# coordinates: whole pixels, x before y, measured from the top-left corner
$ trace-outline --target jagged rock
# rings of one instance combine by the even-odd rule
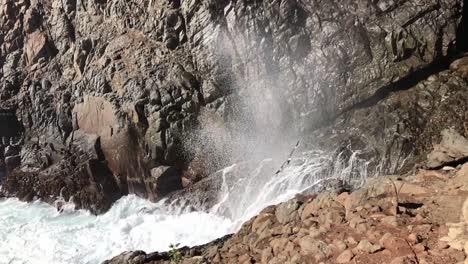
[[[371,254],[376,252],[382,249],[383,248],[379,245],[375,245],[371,243],[367,240],[361,240],[357,246],[356,249],[362,251],[366,252]]]
[[[321,255],[324,259],[330,252],[330,250],[325,242],[318,240],[315,238],[310,237],[306,236],[299,241],[299,244],[301,248],[301,252],[305,255],[313,255],[311,256]]]
[[[3,155],[6,157],[11,156],[15,156],[20,154],[20,147],[18,146],[14,146],[10,145],[6,147]]]
[[[134,193],[145,195],[146,191],[140,191],[138,181],[132,181],[133,178],[140,179],[145,173],[142,166],[142,150],[138,147],[139,139],[132,136],[132,126],[133,118],[138,115],[134,110],[128,109],[127,112],[121,112],[106,99],[99,97],[85,97],[84,102],[75,106],[73,111],[76,121],[77,128],[84,133],[98,136],[102,153],[115,177],[121,190],[127,190],[128,187]],[[93,118],[88,117],[93,116]]]
[[[337,257],[336,262],[339,263],[349,263],[352,259],[354,256],[354,255],[351,250],[345,250]]]
[[[398,257],[391,261],[390,264],[415,264],[419,262],[414,256],[400,256],[402,257]]]
[[[440,144],[434,146],[434,149],[428,156],[427,166],[430,168],[434,168],[442,166],[449,163],[458,161],[468,157],[468,140],[454,130],[450,129],[446,129],[441,132],[442,138]]]
[[[67,143],[76,145],[83,152],[88,154],[90,158],[98,160],[103,159],[102,154],[102,152],[100,144],[100,138],[98,135],[94,134],[87,134],[80,130],[77,130],[73,132],[73,136],[68,140],[71,140]]]
[[[152,192],[153,197],[162,197],[173,191],[179,190],[183,188],[182,183],[182,172],[176,168],[172,167],[161,166],[151,170],[151,178],[146,181],[145,183]]]
[[[47,36],[43,33],[39,31],[37,31],[32,33],[27,37],[26,50],[25,50],[27,58],[28,63],[32,65],[42,58],[47,58],[49,51]]]
[[[110,260],[104,262],[103,264],[142,264],[146,263],[146,253],[142,251],[135,251],[133,252],[125,252],[118,256],[117,256]]]
[[[0,109],[0,120],[1,124],[0,129],[0,137],[4,138],[4,137],[8,138],[20,136],[23,130],[21,123],[18,120],[15,112],[11,110],[5,109]]]
[[[284,203],[278,206],[275,212],[276,217],[279,223],[285,224],[289,222],[295,218],[297,214],[297,209],[299,208],[300,204],[295,200],[291,200],[286,203]]]
[[[89,209],[92,213],[97,214],[103,213],[109,209],[113,203],[126,193],[120,190],[112,174],[106,166],[101,162],[97,160],[89,160],[75,168],[64,168],[63,164],[51,166],[40,173],[34,172],[24,172],[16,170],[9,174],[4,183],[4,190],[2,190],[7,197],[15,196],[31,202],[33,198],[39,198],[46,202],[53,204],[61,195],[63,200],[74,202],[77,208],[84,208]]]
[[[14,156],[9,156],[5,158],[5,165],[7,170],[9,171],[13,171],[13,170],[21,165],[21,157],[20,155],[16,155]]]
[[[450,68],[452,71],[456,71],[458,73],[463,77],[466,79],[468,79],[468,57],[463,57],[451,63]]]

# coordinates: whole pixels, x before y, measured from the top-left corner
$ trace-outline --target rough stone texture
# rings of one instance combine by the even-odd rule
[[[351,250],[345,250],[337,257],[336,262],[341,264],[345,263],[349,263],[352,259],[354,256],[354,255]]]
[[[150,186],[153,188],[149,192],[156,196],[157,195],[165,195],[169,193],[177,190],[182,189],[182,180],[181,175],[182,175],[181,171],[174,167],[167,167],[161,166],[151,170],[151,178],[145,179],[152,182],[150,183],[145,183],[146,186]]]
[[[428,155],[427,167],[434,168],[442,166],[445,164],[456,162],[468,157],[468,140],[464,137],[459,134],[455,131],[451,130],[442,130],[442,141],[438,144],[434,146],[434,150]]]
[[[286,223],[279,222],[274,215],[276,211],[292,203],[298,203],[296,198],[285,203],[264,209],[260,214],[245,223],[239,231],[234,234],[205,245],[191,248],[182,248],[178,250],[183,256],[183,263],[192,263],[198,261],[205,263],[379,263],[468,263],[465,253],[468,237],[468,192],[459,188],[460,183],[466,182],[468,162],[450,171],[438,170],[432,171],[420,170],[399,180],[400,176],[377,177],[358,190],[352,193],[322,193],[303,197],[301,204],[295,211],[298,216],[304,207],[308,207],[317,200],[326,200],[331,202],[320,202],[321,206],[316,208],[317,215],[308,214],[301,217],[297,217]],[[391,186],[392,182],[423,187],[433,190],[429,193],[409,192],[396,194]],[[148,254],[137,252],[146,259],[141,263],[171,263],[167,253],[152,253]],[[356,204],[341,221],[324,216],[346,212],[345,204]],[[105,263],[114,264],[129,264],[123,259],[130,254],[125,253]],[[399,224],[398,227],[386,225],[384,217],[394,217]],[[397,198],[399,210],[394,216],[391,211]],[[355,226],[350,223],[357,218],[361,219],[360,224]],[[317,234],[319,228],[325,231]],[[378,191],[379,186],[385,187]]]
[[[183,1],[161,0],[62,1],[2,0],[0,6],[0,108],[9,110],[18,122],[0,117],[0,135],[6,138],[4,146],[18,143],[16,136],[22,136],[20,173],[29,173],[35,196],[60,196],[60,189],[44,189],[42,174],[56,180],[76,197],[84,185],[62,178],[95,159],[110,173],[117,187],[109,193],[95,188],[92,196],[117,198],[130,192],[156,199],[173,189],[151,191],[151,170],[163,166],[178,168],[189,183],[210,174],[224,164],[205,166],[199,161],[213,151],[207,146],[186,140],[201,127],[200,114],[209,112],[223,127],[247,115],[246,127],[260,128],[272,135],[261,137],[268,143],[280,142],[285,133],[298,138],[311,134],[312,144],[318,141],[328,148],[352,145],[350,150],[358,149],[375,163],[370,168],[391,172],[406,169],[403,161],[424,156],[449,122],[462,136],[467,136],[466,83],[458,66],[455,72],[442,71],[455,53],[455,48],[463,49],[466,18],[462,18],[462,0],[381,1],[304,1],[300,0],[248,1],[189,0]],[[3,190],[10,195],[23,191],[11,184]],[[8,159],[16,168],[18,157]],[[95,208],[106,208],[98,200]],[[405,90],[387,97],[392,91]],[[428,76],[438,72],[437,76],[425,80]],[[5,129],[13,121],[16,127]]]
[[[356,249],[362,251],[369,253],[374,253],[382,249],[382,247],[378,245],[374,245],[367,240],[361,240],[357,246]]]
[[[289,222],[295,218],[296,216],[296,211],[299,206],[298,202],[294,200],[292,200],[287,203],[282,204],[278,206],[275,212],[276,217],[279,223],[285,224]]]
[[[433,150],[433,146],[440,143],[442,130],[450,128],[467,138],[468,126],[468,110],[466,102],[468,98],[468,82],[456,73],[444,70],[436,74],[424,77],[408,89],[403,85],[394,87],[403,90],[385,91],[380,95],[358,106],[339,117],[332,126],[323,128],[313,133],[316,138],[320,135],[333,135],[329,137],[322,137],[323,145],[328,146],[332,145],[339,146],[338,142],[345,142],[351,147],[343,148],[345,155],[351,155],[350,148],[362,150],[357,154],[371,161],[369,168],[374,167],[378,173],[406,171],[417,163],[423,163],[426,159],[427,154]]]

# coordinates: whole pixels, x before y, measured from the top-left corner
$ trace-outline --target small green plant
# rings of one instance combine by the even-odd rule
[[[170,246],[171,250],[169,252],[169,259],[171,264],[177,264],[181,262],[183,258],[182,252],[178,249],[179,243],[175,244],[171,244]]]

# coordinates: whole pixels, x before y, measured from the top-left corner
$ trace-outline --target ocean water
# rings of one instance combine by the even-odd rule
[[[41,202],[26,203],[13,199],[0,199],[0,264],[64,264],[68,263],[87,264],[97,264],[125,251],[142,250],[148,252],[169,250],[171,244],[180,243],[181,246],[191,246],[203,244],[238,230],[244,222],[250,219],[267,206],[285,201],[330,177],[358,181],[364,181],[366,177],[366,164],[355,159],[345,164],[333,162],[330,155],[319,152],[309,152],[290,160],[283,170],[277,173],[276,162],[271,159],[260,160],[252,170],[241,173],[236,172],[237,164],[224,169],[219,175],[223,178],[216,205],[205,211],[196,211],[183,207],[172,206],[165,202],[153,203],[132,195],[123,198],[116,202],[108,212],[97,217],[84,210],[74,210],[73,204],[67,204],[62,213],[57,212],[56,208]]]

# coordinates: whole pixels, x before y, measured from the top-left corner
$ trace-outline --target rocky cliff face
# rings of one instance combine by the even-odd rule
[[[251,1],[99,0],[2,0],[0,6],[0,132],[3,139],[0,149],[0,176],[7,174],[3,187],[4,194],[18,196],[27,200],[36,197],[51,200],[61,196],[98,213],[105,210],[122,195],[133,193],[153,199],[186,186],[222,166],[214,152],[224,152],[232,147],[227,142],[238,134],[261,138],[265,144],[304,138],[304,148],[318,143],[329,148],[348,146],[374,160],[373,167],[382,171],[405,170],[405,162],[425,155],[442,130],[451,126],[463,136],[468,136],[466,61],[460,61],[448,71],[449,64],[466,46],[466,6],[459,0],[304,1],[300,0]],[[212,126],[226,133],[223,145],[205,144],[202,131]]]

